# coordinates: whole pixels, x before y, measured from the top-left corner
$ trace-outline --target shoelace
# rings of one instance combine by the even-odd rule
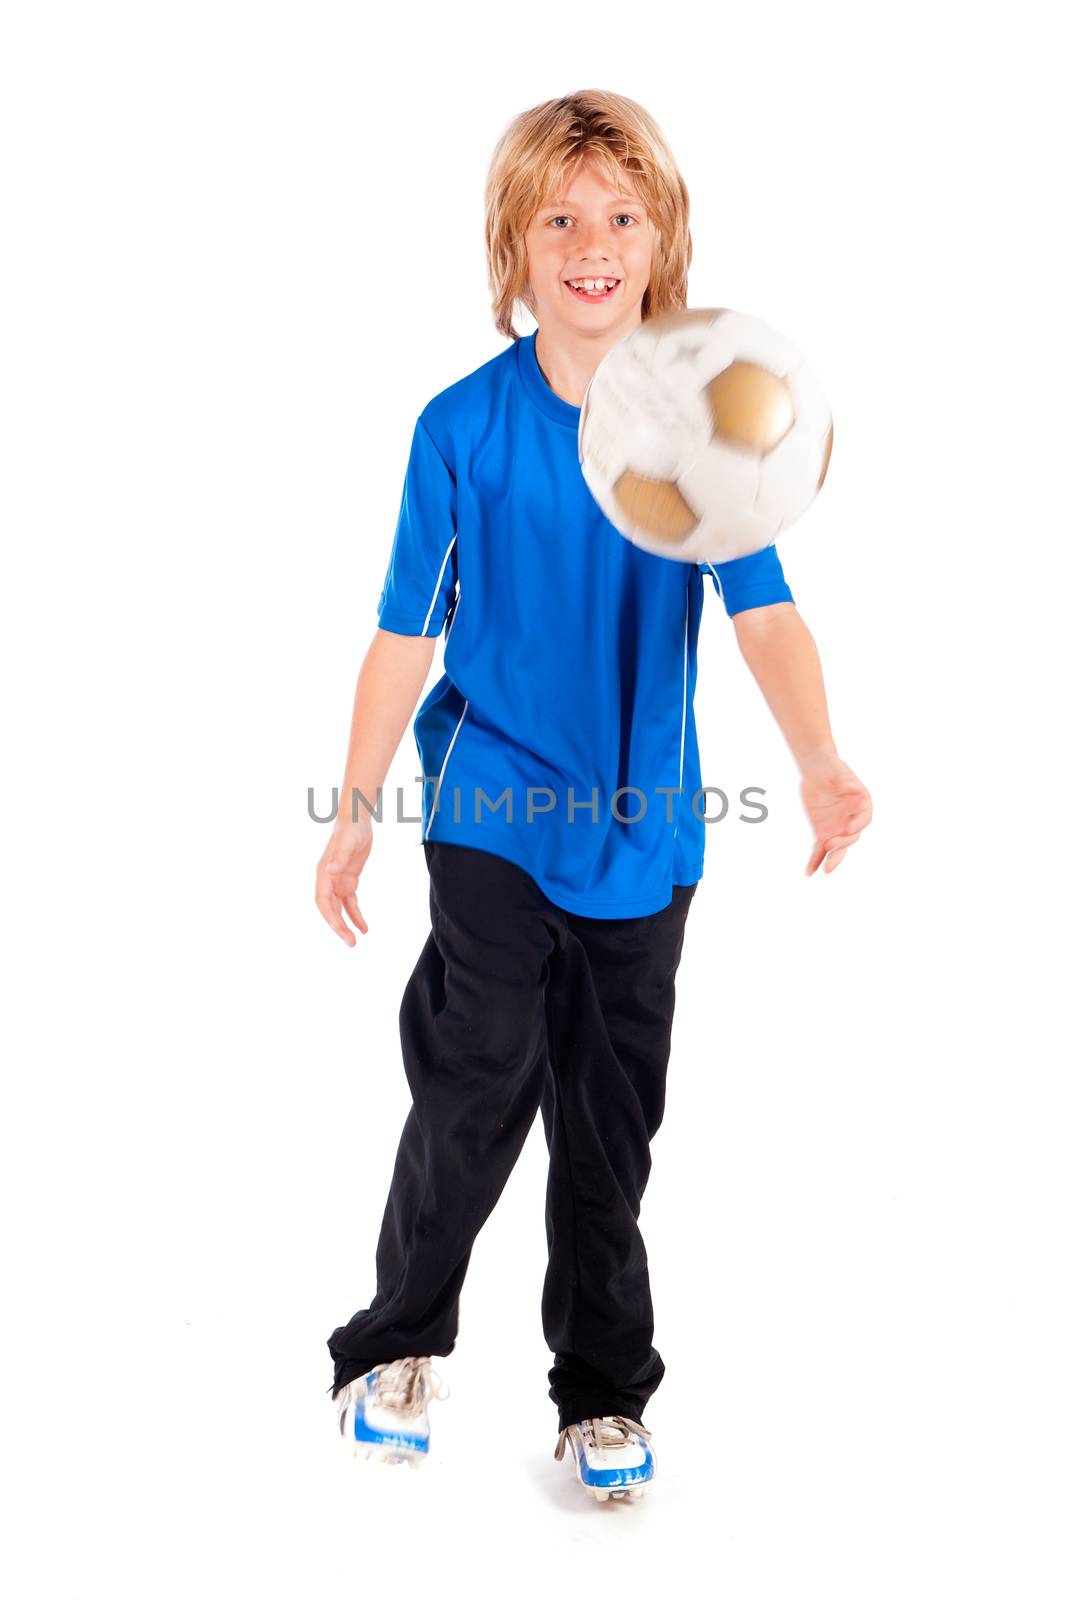
[[[584,1430],[592,1447],[597,1450],[623,1447],[629,1443],[632,1434],[648,1441],[651,1437],[651,1431],[636,1421],[615,1415],[584,1420],[563,1429],[560,1433],[554,1453],[554,1459],[561,1460],[565,1451],[567,1437],[572,1431],[580,1434]]]
[[[375,1403],[402,1413],[422,1408],[430,1399],[447,1399],[450,1392],[446,1381],[431,1368],[431,1357],[403,1357],[378,1369],[375,1386]],[[347,1384],[337,1397],[338,1407],[342,1412],[351,1399],[351,1386]]]

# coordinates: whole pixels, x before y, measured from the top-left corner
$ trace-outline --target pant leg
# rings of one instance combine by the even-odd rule
[[[472,847],[428,841],[424,846],[430,878],[431,931],[407,985],[400,1009],[401,1047],[413,1103],[400,1138],[376,1254],[377,1290],[371,1305],[334,1331],[327,1344],[335,1364],[334,1391],[379,1363],[409,1355],[448,1355],[457,1337],[459,1298],[475,1237],[493,1209],[523,1147],[540,1102],[545,1066],[544,1000],[550,956],[563,920],[530,876],[506,859]],[[371,1137],[371,1121],[361,1136]]]
[[[556,1359],[548,1377],[561,1428],[585,1417],[616,1413],[641,1422],[645,1405],[665,1375],[665,1366],[653,1343],[653,1312],[645,1248],[637,1222],[651,1167],[650,1142],[663,1118],[675,999],[675,977],[681,958],[685,924],[696,886],[675,886],[671,904],[651,916],[629,919],[590,919],[567,913],[569,936],[552,964],[547,998],[548,1064],[541,1105],[550,1155],[546,1210],[549,1257],[542,1298],[543,1334]]]

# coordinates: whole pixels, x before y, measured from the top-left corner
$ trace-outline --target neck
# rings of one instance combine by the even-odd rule
[[[592,376],[608,351],[630,330],[626,328],[613,330],[599,337],[577,336],[569,332],[538,326],[534,341],[534,354],[550,388],[567,403],[580,407]]]

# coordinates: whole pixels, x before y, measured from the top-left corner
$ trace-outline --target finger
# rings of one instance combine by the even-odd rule
[[[360,910],[354,893],[343,898],[342,902],[352,922],[365,933],[370,930]]]
[[[369,931],[355,898],[358,876],[353,875],[355,880],[351,888],[347,888],[343,878],[338,875],[343,873],[348,877],[348,870],[344,863],[332,863],[326,868],[330,875],[328,883],[328,892],[333,894],[349,913],[354,923],[365,932]]]
[[[861,836],[859,832],[855,832],[847,835],[836,835],[826,841],[826,850],[834,850],[840,848],[846,848],[859,840]]]
[[[355,943],[355,936],[344,922],[341,916],[337,899],[326,889],[316,894],[316,903],[326,921],[334,930],[351,948]]]
[[[824,870],[828,873],[833,870],[843,858],[849,846],[857,840],[860,835],[844,836],[837,836],[822,841],[814,848],[806,869],[806,876],[816,872],[821,864],[825,863]]]
[[[339,910],[327,915],[327,920],[336,933],[349,947],[353,947],[356,943],[355,935],[344,921]]]
[[[809,876],[816,872],[826,853],[824,846],[817,843],[813,849],[808,861],[805,871]]]

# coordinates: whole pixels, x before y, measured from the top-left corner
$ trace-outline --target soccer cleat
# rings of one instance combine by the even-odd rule
[[[428,1454],[430,1438],[428,1404],[431,1399],[448,1397],[447,1383],[442,1391],[440,1377],[432,1370],[429,1356],[414,1356],[382,1364],[345,1385],[335,1398],[340,1432],[354,1455],[368,1459],[375,1458],[391,1463],[407,1462],[417,1468]]]
[[[602,1502],[612,1498],[638,1498],[644,1495],[656,1469],[656,1457],[650,1442],[650,1431],[632,1419],[613,1415],[582,1420],[565,1428],[560,1432],[554,1454],[556,1460],[562,1460],[568,1439],[574,1454],[577,1478],[591,1496]]]

